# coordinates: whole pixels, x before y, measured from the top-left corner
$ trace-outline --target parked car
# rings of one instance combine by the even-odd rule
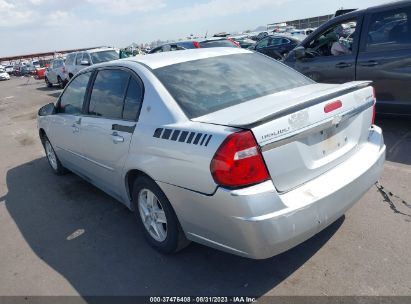
[[[202,39],[183,41],[174,42],[165,44],[157,47],[151,50],[149,54],[172,51],[190,49],[200,48],[223,47],[240,47],[238,43],[229,38],[218,38],[214,37],[212,38]]]
[[[148,242],[160,251],[170,253],[183,248],[191,240],[238,255],[259,259],[271,257],[303,242],[342,216],[378,179],[383,168],[385,148],[381,129],[373,124],[373,108],[375,100],[370,82],[350,82],[344,85],[318,84],[283,64],[259,53],[237,48],[212,48],[158,54],[130,58],[87,68],[74,76],[57,101],[40,109],[38,119],[39,132],[51,169],[57,174],[63,174],[67,168],[119,200],[134,211]]]
[[[0,68],[0,80],[8,80],[10,79],[10,75],[4,70],[6,69]]]
[[[271,35],[262,39],[255,44],[250,47],[251,49],[264,54],[273,58],[279,60],[283,59],[287,54],[297,46],[301,42],[297,38],[288,36]]]
[[[34,66],[26,65],[21,65],[17,68],[19,69],[15,71],[15,73],[17,76],[21,76],[36,75],[36,68],[32,67]]]
[[[46,85],[51,88],[54,84],[58,84],[60,88],[64,88],[69,79],[69,77],[67,73],[66,72],[65,66],[64,59],[58,58],[59,59],[54,59],[46,70],[45,75],[45,79]]]
[[[332,19],[319,28],[302,42],[285,60],[286,64],[319,82],[334,83],[341,83],[354,80],[372,80],[376,91],[377,99],[377,112],[399,114],[411,114],[411,88],[410,84],[411,74],[411,3],[407,1],[399,1],[362,10],[357,10]]]
[[[99,63],[106,62],[119,59],[119,52],[112,48],[98,48],[100,49],[95,49],[84,51],[71,53],[67,55],[65,63],[65,68],[70,80],[76,73],[77,73],[88,66]]]
[[[14,73],[14,66],[12,65],[8,65],[4,67],[5,71],[10,75],[13,75]]]

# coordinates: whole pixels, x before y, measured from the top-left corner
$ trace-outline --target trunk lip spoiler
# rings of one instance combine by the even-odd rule
[[[374,100],[370,100],[358,107],[349,110],[336,116],[328,118],[328,119],[321,121],[316,124],[308,126],[304,128],[295,130],[295,131],[287,135],[276,140],[276,138],[271,142],[260,146],[262,152],[265,152],[305,137],[310,134],[315,133],[330,127],[337,125],[342,122],[355,116],[367,109],[373,106],[375,102]]]
[[[296,105],[286,108],[257,120],[254,122],[247,124],[228,124],[232,127],[235,127],[245,129],[250,129],[254,128],[271,120],[274,120],[279,118],[299,111],[305,108],[313,106],[330,99],[336,98],[341,96],[358,90],[366,87],[370,85],[373,81],[363,81],[350,87],[341,89],[334,92],[310,99],[300,104]]]

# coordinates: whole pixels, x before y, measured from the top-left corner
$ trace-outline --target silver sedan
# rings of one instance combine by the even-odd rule
[[[369,82],[352,82],[340,85],[316,83],[279,62],[257,53],[235,48],[214,48],[162,53],[95,65],[82,71],[71,80],[55,104],[49,104],[39,110],[38,122],[39,132],[51,168],[57,175],[71,171],[113,196],[133,211],[149,243],[158,250],[168,253],[176,252],[193,241],[248,258],[263,259],[278,254],[308,239],[341,217],[379,179],[385,157],[385,147],[381,129],[374,125],[375,96]]]

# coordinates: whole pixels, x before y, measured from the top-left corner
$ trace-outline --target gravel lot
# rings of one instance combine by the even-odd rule
[[[233,295],[411,295],[411,119],[377,117],[377,124],[383,128],[387,147],[387,160],[382,178],[346,215],[316,236],[290,251],[264,261],[250,260],[223,253],[194,243],[184,251],[174,256],[164,256],[151,249],[146,243],[135,222],[132,214],[122,205],[96,188],[72,174],[60,177],[53,175],[46,162],[36,129],[36,114],[39,107],[55,100],[61,91],[56,88],[46,88],[44,82],[30,78],[14,78],[0,83],[1,158],[0,163],[0,295]]]

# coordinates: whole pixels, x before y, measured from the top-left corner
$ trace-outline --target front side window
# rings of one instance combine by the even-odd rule
[[[86,62],[91,63],[91,59],[89,54],[88,53],[84,53],[82,59],[82,61],[88,61]]]
[[[309,79],[288,67],[274,60],[258,53],[246,53],[240,54],[221,56],[185,62],[158,68],[153,71],[156,76],[168,90],[189,119],[201,116],[260,97],[314,83]]]
[[[58,113],[62,113],[75,115],[81,113],[86,91],[91,74],[91,72],[78,75],[68,86],[62,95],[60,99],[58,109]]]
[[[352,54],[352,50],[356,37],[355,32],[357,23],[355,19],[335,24],[328,28],[323,32],[316,38],[309,43],[306,48],[306,53],[314,57],[319,56],[335,56],[348,55]]]
[[[83,53],[78,53],[76,57],[76,65],[81,65],[81,61],[83,56]]]
[[[400,48],[406,48],[411,47],[411,18],[410,20],[411,9],[407,8],[397,9],[374,14],[371,18],[369,25],[369,29],[367,37],[366,50],[367,51],[392,50]]]
[[[98,73],[94,82],[89,105],[89,114],[101,117],[115,119],[122,119],[123,103],[130,75],[126,71],[120,70],[100,70]]]

